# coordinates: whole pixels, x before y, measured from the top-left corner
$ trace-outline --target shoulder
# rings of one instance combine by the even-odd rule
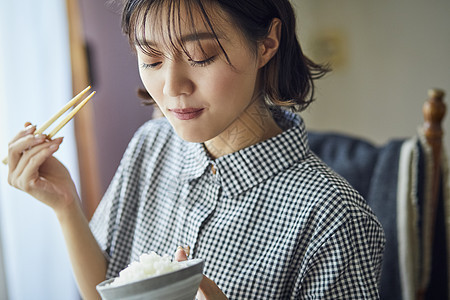
[[[365,200],[345,179],[335,172],[311,152],[305,159],[299,162],[289,171],[295,174],[295,185],[301,186],[299,194],[295,199],[297,205],[305,210],[302,217],[305,221],[303,230],[309,238],[306,242],[311,255],[310,259],[322,251],[327,252],[328,247],[340,247],[354,251],[363,252],[372,257],[378,256],[374,261],[379,262],[379,254],[382,253],[385,241],[384,232],[381,224]]]
[[[365,222],[371,222],[375,226],[381,228],[381,225],[364,198],[341,176],[335,172],[327,165],[323,162],[313,153],[310,151],[304,160],[299,161],[289,172],[293,173],[295,184],[301,186],[301,197],[296,199],[299,201],[306,201],[309,205],[309,217],[322,226],[331,227],[336,229],[347,223],[352,223],[356,220],[365,220]]]

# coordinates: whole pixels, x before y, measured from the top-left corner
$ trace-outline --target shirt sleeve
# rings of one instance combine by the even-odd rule
[[[120,223],[122,219],[127,218],[128,207],[134,198],[134,194],[136,191],[136,184],[132,184],[135,180],[136,175],[133,172],[134,166],[140,162],[136,157],[140,150],[140,143],[143,138],[141,137],[142,127],[136,133],[130,142],[127,148],[116,172],[107,190],[95,211],[94,215],[90,221],[89,225],[92,232],[109,263],[111,262],[115,246],[115,241],[117,240],[119,231],[128,229],[124,226],[120,227]]]
[[[89,224],[91,230],[99,245],[108,261],[110,260],[112,241],[112,236],[116,225],[115,223],[118,216],[118,207],[120,204],[120,191],[122,190],[123,182],[123,176],[122,167],[124,163],[124,159],[122,162],[111,182],[107,190],[95,211],[95,212]]]
[[[104,252],[105,256],[108,260],[107,278],[115,277],[123,269],[130,263],[135,235],[136,223],[141,222],[138,219],[138,213],[143,191],[146,185],[141,183],[147,169],[152,169],[154,165],[148,161],[158,160],[161,152],[165,145],[165,141],[170,138],[167,128],[171,128],[167,122],[163,123],[155,120],[156,121],[150,121],[140,127],[131,140],[126,150],[112,181],[105,194],[98,206],[90,222],[90,228],[100,247]]]
[[[335,233],[325,240],[319,249],[312,257],[304,274],[298,277],[298,295],[297,299],[379,299],[378,286],[381,270],[381,265],[385,242],[384,233],[380,224],[368,216],[362,216],[344,223],[337,229]]]

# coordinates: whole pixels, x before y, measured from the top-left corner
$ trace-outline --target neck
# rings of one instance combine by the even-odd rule
[[[223,132],[214,138],[205,142],[205,146],[212,158],[217,158],[240,150],[275,136],[282,132],[281,128],[276,123],[267,107],[260,101],[255,101]]]

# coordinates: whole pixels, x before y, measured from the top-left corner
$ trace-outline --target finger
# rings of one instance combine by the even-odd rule
[[[190,246],[189,245],[185,245],[184,247],[183,245],[183,248],[185,252],[187,257],[189,257],[190,253]]]
[[[59,149],[60,144],[56,143],[49,143],[51,145],[31,157],[27,166],[23,171],[21,175],[26,185],[26,189],[31,193],[35,187],[39,187],[38,184],[42,182],[42,177],[36,175],[41,165],[49,158]]]
[[[30,134],[34,133],[36,129],[36,125],[32,125],[32,124],[28,122],[24,124],[27,125],[28,123],[28,126],[27,126],[16,135],[10,142],[11,143],[12,143],[25,136]]]
[[[46,160],[58,150],[60,142],[60,140],[55,140],[55,141],[44,143],[35,147],[31,150],[24,154],[12,176],[12,185],[31,194],[32,188],[38,180],[40,176],[39,173],[39,169]]]
[[[214,281],[203,275],[203,278],[199,286],[199,290],[197,294],[197,299],[203,300],[204,299],[226,300],[227,298],[226,296],[221,290],[215,283]]]
[[[36,131],[36,126],[32,126],[30,122],[26,122],[25,125],[25,129],[21,131],[9,142],[8,147],[9,147],[19,139],[29,134],[34,133],[35,129]],[[6,163],[10,162],[9,161],[9,153],[8,156],[6,159]]]
[[[50,153],[54,150],[56,151],[59,146],[62,142],[63,138],[62,137],[52,140],[44,140],[44,142],[31,148],[30,149],[23,152],[22,157],[17,167],[17,169],[21,169],[28,165],[33,166],[31,160],[42,151],[46,152],[50,152],[46,149],[51,148]]]
[[[178,261],[183,261],[187,260],[187,256],[186,252],[182,246],[178,246],[177,250],[175,254],[175,260]]]
[[[37,135],[29,134],[9,144],[8,153],[8,159],[9,169],[11,173],[17,166],[18,162],[25,151],[29,150],[38,145],[44,143],[45,139],[46,139],[45,135]]]
[[[11,182],[17,187],[26,191],[28,187],[28,183],[36,177],[38,173],[40,167],[45,161],[47,159],[57,151],[62,141],[62,138],[59,138],[52,141],[43,143],[40,145],[33,147],[31,150],[24,152],[16,168],[12,174]]]

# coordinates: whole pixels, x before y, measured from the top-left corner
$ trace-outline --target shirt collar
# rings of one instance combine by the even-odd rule
[[[309,150],[306,131],[303,120],[297,115],[287,111],[278,110],[273,113],[275,121],[283,129],[282,133],[265,141],[256,144],[225,156],[220,157],[212,161],[201,143],[187,143],[185,151],[185,161],[182,175],[184,179],[192,180],[203,175],[208,176],[211,171],[211,164],[217,169],[215,176],[217,180],[222,186],[224,194],[233,197],[274,176],[280,172],[287,169],[297,162],[304,159]]]
[[[196,143],[186,142],[183,150],[184,154],[183,163],[183,167],[181,176],[181,180],[187,180],[189,181],[197,178],[203,175],[211,164],[211,160],[209,156],[201,143]]]

